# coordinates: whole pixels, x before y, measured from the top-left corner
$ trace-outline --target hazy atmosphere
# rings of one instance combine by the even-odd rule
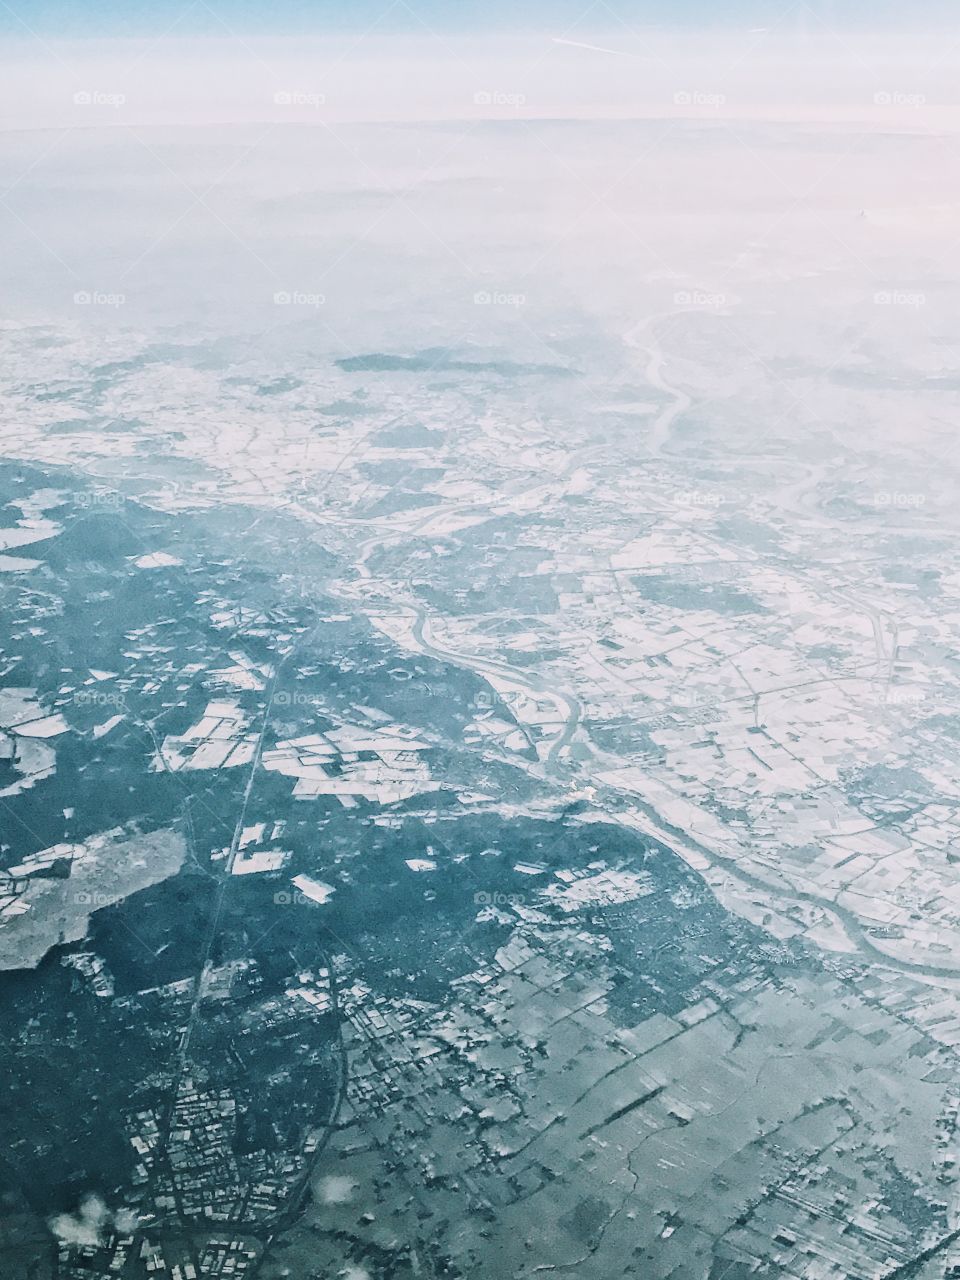
[[[947,4],[589,3],[194,3],[147,5],[0,2],[0,1101],[1,1280],[526,1280],[553,1275],[589,1280],[949,1280],[960,1273],[960,332],[960,31]]]

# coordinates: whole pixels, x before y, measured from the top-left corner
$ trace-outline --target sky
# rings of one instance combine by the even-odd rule
[[[190,35],[185,27],[189,17],[160,37],[120,35],[19,34],[0,43],[0,132],[202,124],[297,123],[323,126],[347,122],[691,117],[706,119],[860,120],[876,126],[938,128],[958,111],[960,49],[931,31],[851,31],[785,21],[776,27],[600,28],[554,21],[538,29],[450,31],[428,27],[392,31],[376,26],[359,33],[331,30],[297,36],[270,31],[244,34],[221,24],[216,32]]]
[[[498,31],[551,28],[559,31],[569,28],[633,31],[646,27],[728,28],[744,25],[834,26],[840,29],[931,26],[952,20],[956,7],[948,0],[923,0],[922,5],[905,4],[902,0],[805,0],[653,0],[538,0],[518,5],[515,0],[269,0],[103,0],[5,0],[0,6],[0,32],[8,35],[32,31],[43,37],[161,36],[172,31],[182,35],[216,35],[228,30],[241,34],[291,34],[360,33],[373,26],[384,33],[417,32],[428,28],[437,32]]]
[[[274,294],[324,295],[324,312],[342,333],[359,308],[365,325],[394,323],[382,284],[389,272],[394,294],[430,287],[439,300],[416,310],[430,318],[449,306],[479,318],[471,300],[480,287],[534,295],[559,314],[563,288],[579,298],[596,296],[598,274],[615,262],[605,286],[626,317],[640,281],[660,303],[662,264],[644,261],[638,276],[620,269],[654,243],[684,286],[709,289],[716,261],[759,252],[742,230],[784,229],[813,196],[826,202],[784,240],[787,254],[795,236],[820,248],[825,225],[857,218],[860,209],[908,205],[889,235],[913,236],[913,207],[945,209],[952,228],[953,191],[936,185],[956,170],[954,139],[960,136],[960,47],[932,29],[939,0],[923,5],[923,24],[908,6],[837,0],[838,26],[827,21],[831,0],[741,0],[707,5],[699,0],[558,0],[509,6],[499,1],[376,0],[257,3],[252,0],[186,0],[141,6],[137,0],[0,0],[0,309],[38,321],[65,313],[77,322],[75,295],[123,296],[123,307],[83,311],[84,324],[164,316],[274,312]],[[558,246],[534,287],[520,279],[526,264],[539,261],[543,243]],[[801,279],[811,267],[792,261],[782,270]],[[883,25],[895,17],[914,26],[895,34]]]
[[[939,28],[950,9],[945,0],[925,0],[920,8],[889,0],[538,0],[519,5],[508,0],[150,0],[0,0],[0,130],[203,124],[548,118],[647,118],[719,107],[728,116],[790,113],[796,118],[857,118],[883,105],[887,121],[922,102],[929,110],[954,106],[959,54]]]

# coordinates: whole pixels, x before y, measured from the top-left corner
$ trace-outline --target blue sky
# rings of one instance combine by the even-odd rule
[[[415,32],[425,24],[437,31],[536,29],[564,30],[572,25],[585,30],[637,29],[647,25],[678,26],[798,25],[806,9],[808,23],[818,26],[818,18],[844,27],[857,26],[919,25],[918,9],[900,0],[812,0],[798,5],[786,0],[590,0],[536,0],[518,5],[517,0],[357,0],[189,0],[5,0],[0,5],[0,32],[25,34],[28,28],[43,36],[158,36],[172,29],[179,34],[223,34],[225,27],[240,34],[362,31],[375,23],[382,32]],[[926,0],[920,9],[924,23],[934,24],[947,18],[953,10],[947,0]]]

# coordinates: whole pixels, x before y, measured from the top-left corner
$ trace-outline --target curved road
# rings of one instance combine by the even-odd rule
[[[566,707],[564,727],[550,747],[544,762],[550,772],[555,772],[559,754],[570,742],[580,721],[582,707],[575,697],[552,687],[541,679],[504,662],[465,654],[436,645],[426,633],[429,626],[429,619],[424,609],[418,603],[411,603],[410,607],[416,616],[412,631],[413,637],[425,652],[436,658],[473,671],[501,676],[521,685],[536,694],[541,694]]]

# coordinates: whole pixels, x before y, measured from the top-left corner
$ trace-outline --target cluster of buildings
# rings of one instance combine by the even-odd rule
[[[330,1266],[347,1243],[354,1256],[373,1258],[385,1242],[429,1236],[450,1265],[465,1270],[496,1257],[499,1275],[521,1275],[529,1258],[559,1268],[577,1264],[590,1277],[615,1274],[624,1256],[642,1254],[647,1277],[671,1277],[680,1264],[716,1256],[745,1275],[774,1263],[788,1280],[872,1280],[896,1274],[927,1247],[938,1247],[951,1232],[957,1099],[946,1078],[956,1065],[953,1045],[914,1015],[936,996],[920,982],[866,979],[854,964],[820,975],[793,961],[723,955],[669,1007],[631,1024],[617,1010],[617,986],[639,976],[668,995],[678,972],[670,950],[644,950],[644,928],[636,927],[636,970],[629,974],[611,950],[608,929],[629,930],[633,905],[645,903],[640,885],[628,900],[612,904],[587,891],[597,872],[580,877],[585,901],[576,913],[545,891],[481,910],[511,924],[510,936],[493,959],[455,981],[441,1003],[378,995],[343,956],[336,957],[351,1060],[347,1120],[333,1135],[319,1170],[355,1187],[352,1196],[316,1208],[310,1221],[320,1260]],[[587,1170],[597,1203],[588,1207],[577,1170]],[[581,1217],[594,1223],[583,1239],[570,1226]],[[918,1134],[918,1127],[939,1133],[935,1151]]]

